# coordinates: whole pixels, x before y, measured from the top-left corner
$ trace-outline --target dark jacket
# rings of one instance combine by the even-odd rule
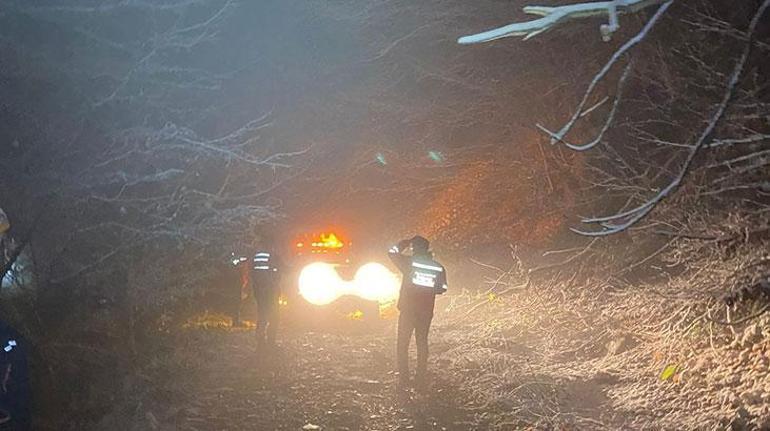
[[[410,313],[421,316],[429,317],[433,315],[436,295],[444,293],[447,288],[447,280],[445,268],[433,259],[430,254],[409,256],[402,253],[408,246],[408,241],[403,241],[389,250],[389,257],[403,275],[397,307],[403,313]]]
[[[29,406],[30,396],[27,363],[28,346],[25,339],[9,326],[0,320],[0,407],[10,413],[14,424],[20,429],[28,429],[30,417]]]
[[[255,288],[278,288],[284,271],[284,265],[279,255],[274,251],[262,249],[256,252],[252,260],[251,275]]]

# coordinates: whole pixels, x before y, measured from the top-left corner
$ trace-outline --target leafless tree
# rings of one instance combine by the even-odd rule
[[[624,231],[646,218],[660,203],[670,197],[686,183],[686,179],[705,165],[698,160],[714,159],[704,167],[722,171],[717,179],[709,173],[709,185],[700,189],[699,196],[711,196],[737,191],[766,196],[767,182],[756,176],[766,163],[767,127],[757,120],[766,117],[766,103],[761,99],[766,83],[757,67],[767,43],[756,38],[770,3],[765,0],[755,8],[748,22],[733,22],[690,5],[679,10],[681,29],[689,30],[702,39],[695,41],[677,41],[676,46],[667,45],[666,40],[652,40],[651,33],[674,5],[673,1],[620,0],[549,7],[526,6],[524,12],[543,16],[536,20],[513,24],[459,39],[462,44],[481,43],[507,37],[530,38],[574,20],[592,17],[608,17],[609,22],[599,28],[605,42],[620,29],[619,14],[642,14],[648,8],[654,10],[636,33],[620,45],[590,82],[582,98],[565,124],[554,131],[541,123],[536,126],[549,137],[551,144],[559,144],[575,151],[585,151],[599,147],[603,152],[603,162],[593,168],[606,178],[593,185],[627,197],[624,206],[612,215],[585,218],[581,222],[600,227],[594,230],[574,229],[577,233],[590,236],[602,236]],[[687,73],[686,80],[692,84],[688,93],[669,97],[671,104],[664,105],[650,99],[650,91],[645,91],[644,86],[662,91],[673,91],[673,84],[664,82],[673,68],[665,62],[660,74],[634,73],[634,58],[645,42],[654,46],[646,51],[674,50],[665,54],[671,62],[690,62],[678,71]],[[572,142],[568,136],[578,128],[602,111],[604,115],[592,137],[579,143]],[[619,109],[645,107],[645,115],[656,111],[657,116],[621,122]],[[725,68],[716,58],[734,53],[731,67]],[[628,129],[628,134],[611,136],[613,127]],[[615,91],[602,89],[614,75]],[[634,139],[636,147],[611,142]],[[625,88],[635,79],[634,94],[629,96]],[[753,203],[767,210],[767,203],[760,198]],[[710,42],[714,42],[724,51],[711,50]],[[697,121],[698,127],[689,126],[692,121]],[[724,147],[733,150],[720,152]]]
[[[305,145],[286,145],[272,140],[272,107],[261,101],[247,111],[228,108],[227,83],[253,63],[255,52],[229,50],[221,35],[245,3],[228,0],[109,1],[33,2],[5,0],[0,2],[0,17],[6,25],[0,30],[0,51],[3,55],[0,90],[6,111],[0,160],[0,204],[7,213],[16,247],[2,267],[7,268],[23,249],[33,262],[34,286],[25,286],[30,306],[24,309],[21,329],[35,342],[53,370],[54,386],[66,387],[64,368],[73,362],[97,370],[115,363],[125,371],[141,365],[146,348],[141,342],[156,330],[157,318],[184,299],[198,295],[216,276],[228,249],[236,242],[256,239],[265,225],[281,218],[281,205],[272,192],[304,169],[310,149]],[[61,392],[63,406],[84,394]],[[103,345],[93,339],[120,339],[126,342]],[[78,334],[96,334],[87,340]],[[108,314],[110,325],[102,320]]]
[[[41,261],[52,264],[49,280],[58,282],[77,277],[130,249],[130,245],[144,244],[164,238],[178,244],[210,245],[212,238],[232,238],[235,233],[279,217],[277,207],[266,196],[290,174],[290,169],[307,148],[284,152],[267,145],[262,137],[271,124],[269,111],[213,136],[196,124],[207,120],[217,107],[205,99],[214,96],[234,71],[195,62],[197,53],[212,49],[225,20],[237,11],[238,3],[231,1],[208,2],[186,1],[156,2],[113,1],[97,6],[51,3],[6,2],[6,12],[59,29],[71,39],[64,49],[71,49],[75,60],[59,62],[43,58],[25,67],[46,70],[50,76],[62,77],[56,84],[73,86],[83,97],[61,102],[78,104],[66,115],[66,122],[79,126],[44,125],[47,142],[36,143],[15,139],[12,158],[4,159],[4,180],[16,190],[35,188],[36,193],[17,192],[5,198],[13,216],[28,218],[21,198],[29,196],[29,212],[56,211],[82,213],[72,224],[58,226],[57,242],[70,249],[75,242],[107,239],[99,253],[85,255],[81,261],[71,256],[59,263],[60,251],[48,250]],[[129,29],[128,34],[110,34],[109,26],[125,19],[135,25],[132,15],[144,18],[146,28]],[[48,188],[65,199],[49,203],[53,208],[42,208],[39,190]],[[95,49],[113,57],[108,62],[88,54]],[[30,165],[44,166],[31,174]]]

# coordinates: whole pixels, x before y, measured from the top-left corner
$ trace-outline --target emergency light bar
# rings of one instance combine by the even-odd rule
[[[344,252],[351,243],[346,243],[340,236],[333,232],[324,233],[309,235],[305,235],[298,238],[295,244],[295,248],[296,254],[301,255],[307,253],[312,254],[332,252],[338,254]]]

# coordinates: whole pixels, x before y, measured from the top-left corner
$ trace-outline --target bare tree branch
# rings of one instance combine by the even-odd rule
[[[528,14],[542,16],[542,18],[530,21],[510,24],[506,26],[494,29],[481,33],[462,37],[458,39],[458,44],[471,44],[487,42],[507,37],[513,37],[524,36],[524,41],[571,20],[600,16],[608,16],[610,23],[602,26],[601,31],[605,40],[620,27],[617,23],[617,14],[623,14],[634,13],[653,5],[663,3],[664,0],[614,0],[610,1],[581,3],[570,5],[552,7],[546,6],[527,6],[522,9]]]
[[[765,0],[758,9],[751,21],[747,32],[748,37],[743,50],[733,69],[724,91],[723,96],[715,111],[693,147],[689,151],[688,155],[677,176],[664,188],[657,194],[642,204],[630,210],[609,216],[584,219],[582,223],[591,224],[597,223],[605,228],[601,231],[584,231],[576,229],[571,229],[577,233],[588,236],[602,236],[620,232],[635,224],[649,214],[657,204],[678,188],[687,174],[697,154],[706,144],[710,142],[717,126],[722,119],[733,97],[744,70],[745,65],[752,51],[756,30],[760,20],[770,5],[770,0]]]
[[[645,25],[639,33],[629,40],[615,52],[604,66],[594,77],[585,92],[573,115],[567,123],[557,132],[548,131],[545,127],[538,125],[541,130],[545,130],[551,137],[551,145],[563,140],[575,125],[579,119],[585,116],[584,109],[594,91],[598,85],[607,75],[620,58],[632,48],[644,40],[647,35],[670,6],[674,0],[669,0],[661,6]],[[621,78],[621,84],[626,77],[627,70]],[[610,117],[615,113],[613,112]]]
[[[618,82],[615,98],[610,111],[604,123],[597,136],[590,142],[583,144],[573,144],[566,141],[561,133],[567,133],[570,129],[562,129],[558,134],[552,132],[540,124],[535,125],[541,130],[548,134],[552,139],[552,144],[557,140],[562,142],[569,148],[576,151],[585,151],[591,149],[600,142],[614,121],[621,99],[623,89],[632,68],[632,64],[630,61],[626,66],[622,75]],[[595,108],[591,108],[574,119],[573,123],[579,118],[587,115]]]

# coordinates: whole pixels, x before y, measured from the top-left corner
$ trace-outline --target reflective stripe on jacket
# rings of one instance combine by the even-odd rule
[[[402,254],[405,244],[399,244],[389,249],[389,257],[402,273],[403,277],[398,302],[398,310],[409,312],[432,315],[435,302],[435,295],[446,292],[447,286],[446,272],[443,266],[428,256],[409,256]]]

